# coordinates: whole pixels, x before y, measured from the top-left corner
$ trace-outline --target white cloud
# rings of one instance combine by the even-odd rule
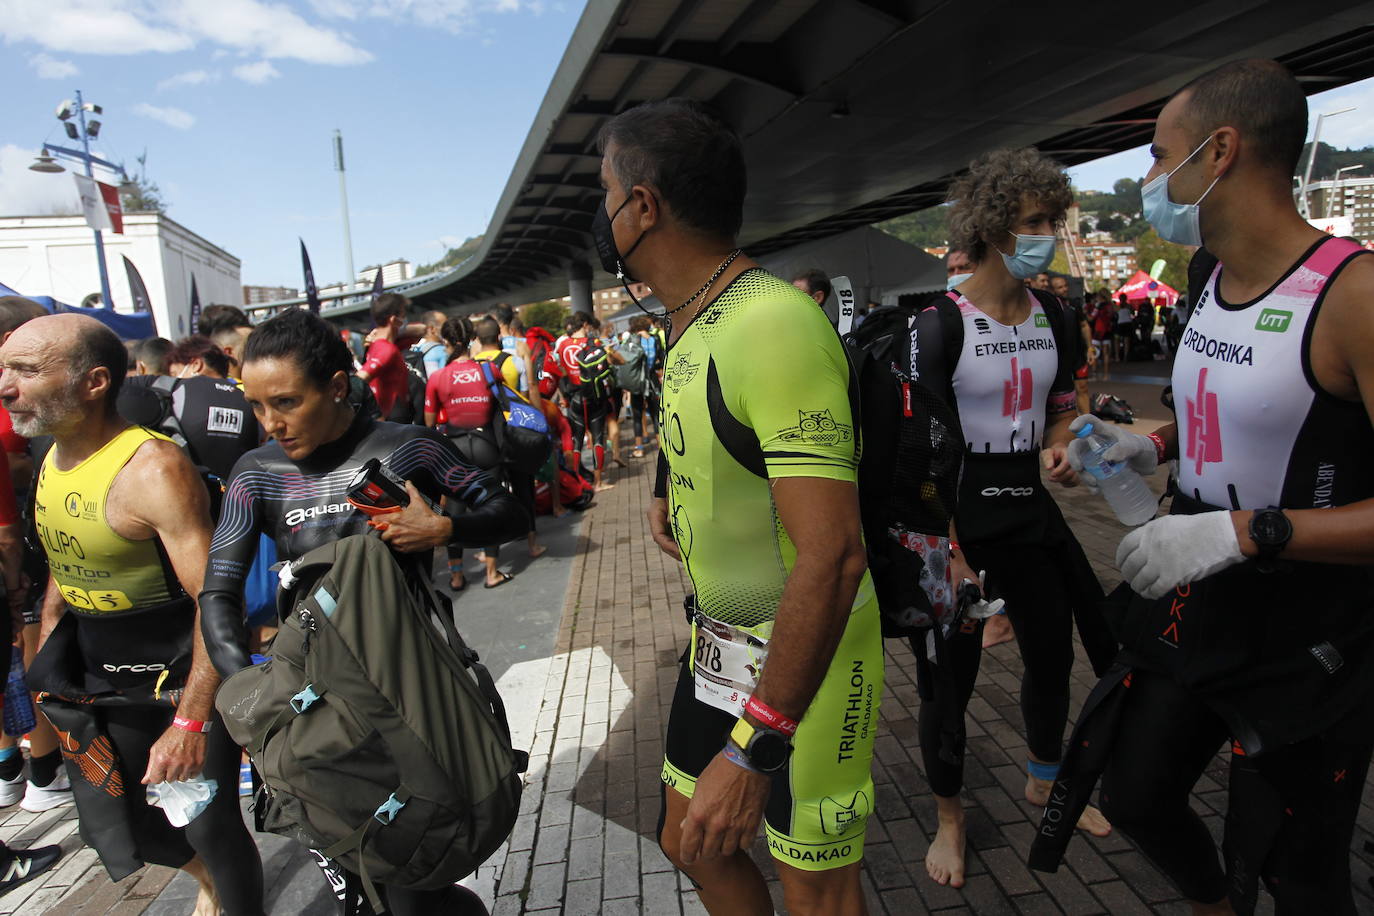
[[[139,103],[132,108],[134,113],[160,122],[175,129],[184,130],[193,126],[196,118],[188,112],[174,107],[164,107],[156,106],[146,103]]]
[[[201,69],[176,74],[159,82],[156,87],[159,92],[182,87],[200,85],[219,80],[218,74]]]
[[[64,79],[75,76],[81,71],[71,62],[54,58],[44,53],[39,53],[29,57],[29,61],[38,76],[44,79]]]
[[[263,60],[254,63],[241,65],[234,68],[232,72],[235,77],[250,84],[262,84],[279,77],[280,73],[270,61]]]
[[[38,153],[38,149],[27,149],[11,144],[0,146],[0,216],[70,214],[80,213],[80,206],[73,181],[68,174],[50,174],[31,172],[29,168]],[[21,284],[22,278],[4,278],[9,284]]]
[[[355,64],[370,61],[373,56],[337,30],[311,23],[284,4],[258,0],[115,0],[0,0],[0,36],[6,43],[31,42],[51,52],[118,54],[185,51],[199,45],[274,59],[288,58],[323,64]]]
[[[396,22],[411,22],[428,27],[441,28],[453,33],[466,32],[482,13],[510,13],[525,10],[538,14],[543,11],[543,3],[538,0],[310,0],[310,7],[323,18],[356,21],[367,19],[381,19]]]

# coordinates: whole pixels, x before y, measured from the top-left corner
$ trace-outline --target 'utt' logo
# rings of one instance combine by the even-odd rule
[[[1186,457],[1195,461],[1195,474],[1201,475],[1204,463],[1216,463],[1222,461],[1222,444],[1219,423],[1217,395],[1205,389],[1208,369],[1204,368],[1199,371],[1196,399],[1186,398],[1188,426]]]
[[[1014,416],[1030,408],[1033,386],[1032,373],[1029,368],[1018,368],[1018,359],[1014,356],[1011,360],[1011,378],[1004,381],[1003,416]]]

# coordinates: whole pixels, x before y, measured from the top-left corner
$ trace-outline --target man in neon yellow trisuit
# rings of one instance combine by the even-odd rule
[[[693,583],[692,640],[684,659],[667,729],[661,845],[670,860],[698,884],[702,901],[712,914],[771,914],[773,908],[761,873],[746,852],[762,820],[792,914],[862,914],[864,902],[859,880],[865,826],[875,800],[870,770],[882,685],[882,653],[878,607],[866,570],[855,484],[859,452],[848,365],[840,340],[812,299],[740,254],[733,241],[741,225],[745,178],[739,140],[729,127],[695,103],[672,99],[631,109],[608,124],[601,137],[604,199],[592,227],[603,266],[628,281],[628,263],[669,308],[670,327],[664,381],[660,482],[650,514],[651,533],[665,552],[681,558]]]

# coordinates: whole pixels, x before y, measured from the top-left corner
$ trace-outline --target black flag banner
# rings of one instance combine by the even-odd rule
[[[383,269],[379,267],[375,276],[373,285],[370,296],[370,305],[375,305],[378,298],[382,295],[384,286],[383,281]]]
[[[192,333],[200,333],[199,329],[199,325],[201,310],[201,305],[194,273],[191,277],[190,306],[190,324],[192,329]]]
[[[307,249],[302,238],[300,242],[306,296],[309,310],[318,315],[322,309]]]
[[[151,312],[151,301],[146,287],[137,268],[127,256],[122,255],[135,312]]]

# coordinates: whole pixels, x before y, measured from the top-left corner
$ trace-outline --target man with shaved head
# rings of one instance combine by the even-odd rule
[[[1280,913],[1354,913],[1349,852],[1374,742],[1374,440],[1374,258],[1352,241],[1330,237],[1309,225],[1296,210],[1290,180],[1304,145],[1308,115],[1303,89],[1286,69],[1271,60],[1241,60],[1210,71],[1178,91],[1158,117],[1151,148],[1154,163],[1142,187],[1144,216],[1165,241],[1200,248],[1188,272],[1196,307],[1178,348],[1171,380],[1178,419],[1148,438],[1098,423],[1113,445],[1104,456],[1146,474],[1176,458],[1177,491],[1168,514],[1128,533],[1116,554],[1126,584],[1110,600],[1124,651],[1086,705],[1036,842],[1040,853],[1090,789],[1102,764],[1102,810],[1177,886],[1198,913],[1254,912],[1261,879]],[[1220,857],[1209,828],[1190,804],[1189,795],[1224,746],[1229,746],[1229,796]],[[1053,857],[1033,853],[1032,866],[1045,868]],[[1069,459],[1081,466],[1081,439]]]
[[[114,405],[128,366],[125,348],[113,332],[90,317],[66,314],[36,318],[18,328],[0,348],[0,399],[21,436],[52,435],[54,444],[41,465],[35,489],[35,526],[49,560],[50,577],[43,606],[39,650],[30,673],[32,686],[49,694],[42,707],[60,733],[84,839],[95,848],[115,881],[151,862],[185,870],[201,884],[198,912],[262,913],[262,864],[237,806],[239,754],[212,705],[219,679],[201,643],[196,596],[202,588],[211,531],[206,488],[181,449],[164,437],[123,421]],[[185,828],[176,828],[146,801],[145,786],[199,778],[216,780],[219,792]]]

